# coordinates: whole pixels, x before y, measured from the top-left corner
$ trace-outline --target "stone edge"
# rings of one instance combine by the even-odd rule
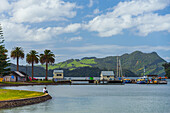
[[[43,102],[48,100],[53,98],[48,94],[44,94],[44,95],[36,97],[28,98],[14,100],[10,100],[0,101],[0,109],[8,108],[17,107],[21,106],[30,105]]]

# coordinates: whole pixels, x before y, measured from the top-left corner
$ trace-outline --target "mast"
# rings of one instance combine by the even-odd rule
[[[120,73],[120,77],[122,77],[122,71],[121,62],[119,58],[119,64],[120,70],[119,68]]]
[[[117,56],[117,77],[121,77],[122,75],[122,70],[120,58]]]
[[[145,71],[145,67],[144,65],[144,70],[143,74],[144,74],[143,76],[145,76]]]
[[[118,61],[118,55],[117,57],[117,77],[119,77],[118,72],[119,68],[118,70],[118,64],[119,66]]]

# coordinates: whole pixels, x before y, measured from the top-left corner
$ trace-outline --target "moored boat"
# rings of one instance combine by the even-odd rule
[[[127,83],[132,83],[131,79],[124,79],[124,82]]]
[[[167,79],[166,81],[167,77],[159,77],[157,81],[159,85],[160,84],[167,84]]]

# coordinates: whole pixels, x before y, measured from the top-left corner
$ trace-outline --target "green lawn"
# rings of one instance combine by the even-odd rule
[[[49,81],[28,81],[31,83],[55,83],[51,80],[47,80]]]
[[[18,99],[27,98],[41,96],[45,94],[41,92],[30,91],[18,90],[16,90],[4,89],[0,89],[0,101],[5,100],[11,100]]]
[[[0,83],[5,84],[24,84],[26,83],[20,82],[0,82]]]
[[[78,67],[93,67],[90,65],[94,64],[92,65],[97,64],[97,61],[96,63],[94,59],[84,59],[79,61],[75,60],[74,60],[70,62],[66,62],[60,63],[53,65],[49,65],[48,67],[49,71],[50,69],[63,68],[70,68],[68,69],[73,70],[77,68]],[[40,65],[40,66],[45,68],[45,65]]]

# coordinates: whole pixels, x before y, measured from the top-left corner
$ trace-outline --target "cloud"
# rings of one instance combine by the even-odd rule
[[[73,23],[75,24],[71,24],[64,28],[63,31],[65,33],[75,32],[79,29],[81,28],[81,24],[77,23]]]
[[[136,28],[139,32],[139,35],[147,36],[149,33],[153,32],[162,31],[166,31],[170,32],[170,14],[169,14],[162,16],[161,16],[157,14],[145,14],[147,15],[136,17],[138,18],[133,19],[136,24],[137,22],[138,26],[136,26]]]
[[[9,13],[11,17],[11,21],[19,23],[27,22],[31,23],[35,23],[47,21],[57,21],[64,20],[68,18],[74,18],[72,17],[76,16],[76,11],[72,11],[74,10],[72,9],[79,8],[75,3],[65,2],[61,0],[26,0],[19,0],[11,3],[12,7],[12,9]]]
[[[163,57],[163,59],[170,62],[170,57]]]
[[[121,2],[116,6],[113,9],[113,11],[109,12],[106,13],[96,17],[92,20],[87,23],[89,24],[84,25],[84,28],[88,29],[89,31],[93,31],[97,32],[100,37],[109,37],[115,35],[124,33],[123,32],[123,30],[127,29],[131,30],[136,29],[136,33],[140,35],[145,36],[152,32],[162,31],[166,31],[170,32],[170,15],[168,14],[164,15],[160,15],[153,12],[156,11],[161,10],[169,6],[170,2],[165,0],[133,0],[131,1]]]
[[[88,7],[92,7],[93,5],[93,0],[90,0],[89,3]]]
[[[92,12],[95,14],[99,14],[100,12],[100,10],[98,9],[96,9]]]
[[[11,41],[15,42],[15,41],[19,42],[24,41],[36,42],[51,41],[58,37],[58,35],[65,33],[71,33],[76,32],[80,27],[81,29],[81,25],[76,23],[75,24],[71,24],[67,26],[63,27],[55,27],[39,28],[30,28],[30,26],[24,26],[26,25],[10,22],[8,20],[4,20],[3,22],[2,20],[2,25],[4,33],[5,39],[7,41]]]
[[[148,52],[158,51],[162,50],[160,51],[170,51],[170,46],[146,46],[148,45],[142,46],[128,46],[112,45],[101,45],[103,46],[99,45],[85,45],[87,46],[75,47],[68,47],[62,48],[60,49],[72,51],[85,52],[93,52],[91,51],[106,53],[114,53],[112,52],[118,53],[118,51],[123,52],[123,53],[136,51],[136,50]]]
[[[1,0],[0,5],[0,13],[5,11],[9,9],[10,9],[11,6],[10,5],[7,0]]]
[[[76,37],[72,37],[68,39],[69,42],[76,41],[81,41],[83,38],[80,36]]]

